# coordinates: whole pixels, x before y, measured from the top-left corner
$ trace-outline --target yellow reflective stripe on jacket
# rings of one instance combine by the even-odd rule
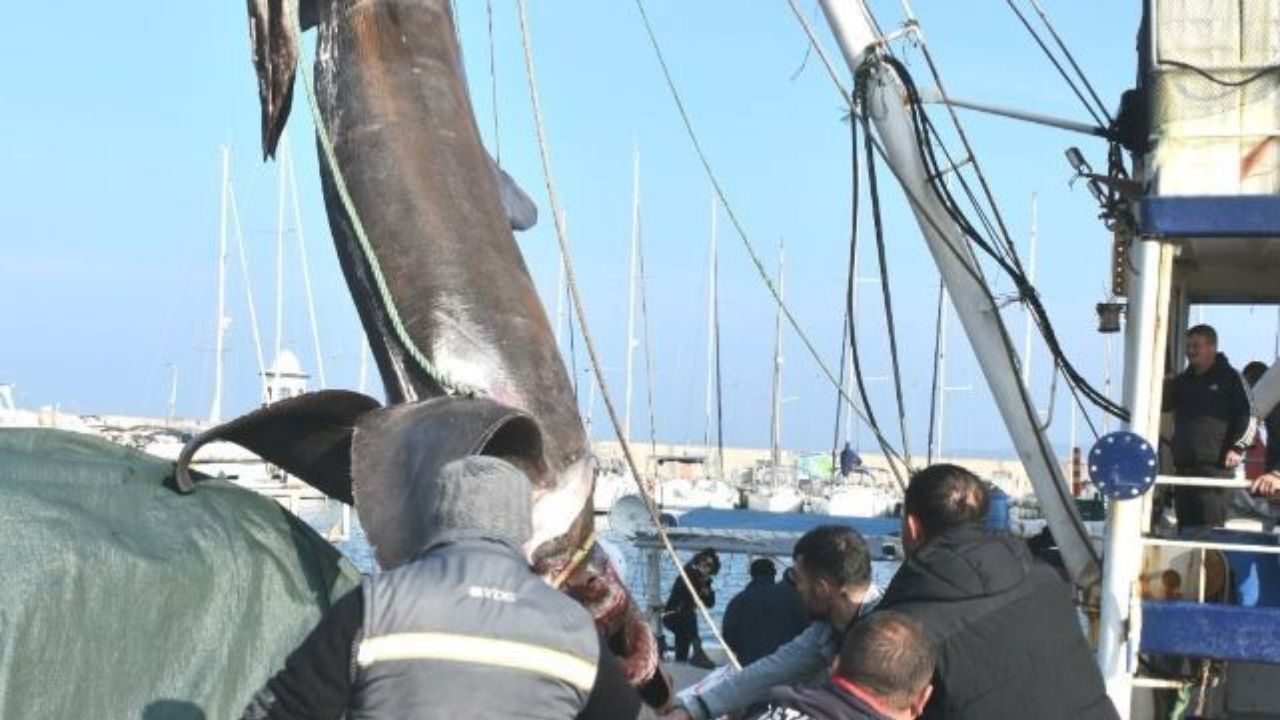
[[[362,667],[381,662],[399,660],[442,660],[493,666],[536,673],[559,679],[587,692],[593,688],[597,670],[595,663],[570,654],[531,644],[475,636],[439,633],[397,633],[365,639],[359,645],[356,662]]]

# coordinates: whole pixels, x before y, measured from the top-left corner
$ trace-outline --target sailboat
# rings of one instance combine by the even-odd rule
[[[805,498],[799,493],[797,472],[794,466],[784,466],[782,462],[781,439],[782,372],[783,366],[782,324],[783,320],[782,305],[779,301],[776,312],[773,357],[770,459],[757,464],[752,470],[745,496],[746,505],[748,509],[772,512],[794,512],[801,509]],[[778,293],[780,299],[785,294],[784,275],[785,250],[780,241],[778,261]]]

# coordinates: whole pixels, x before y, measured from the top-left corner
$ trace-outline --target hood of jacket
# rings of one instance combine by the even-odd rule
[[[1031,568],[1031,557],[1023,541],[1008,535],[991,533],[978,526],[969,525],[948,529],[909,556],[893,578],[882,602],[887,605],[917,601],[961,601],[997,595],[1011,590],[1024,582]]]

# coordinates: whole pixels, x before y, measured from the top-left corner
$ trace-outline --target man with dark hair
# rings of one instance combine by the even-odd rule
[[[1240,375],[1233,369],[1225,355],[1217,351],[1217,332],[1209,325],[1196,325],[1187,332],[1187,370],[1165,380],[1162,408],[1165,412],[1174,411],[1174,428],[1171,444],[1174,473],[1181,476],[1231,478],[1253,440],[1256,426],[1252,416],[1250,400]],[[1174,503],[1179,528],[1221,526],[1227,519],[1228,494],[1221,489],[1179,486],[1174,488]]]
[[[1032,558],[1023,541],[1007,535],[987,533],[984,526],[988,502],[986,486],[964,467],[939,463],[916,473],[909,482],[904,501],[903,540],[906,559],[887,588],[879,607],[907,615],[922,623],[938,655],[933,694],[922,717],[955,720],[1116,720],[1117,716],[1076,618],[1069,588],[1052,568]]]
[[[931,679],[935,669],[935,655],[923,626],[908,616],[890,611],[874,612],[853,626],[842,644],[834,674],[825,684],[818,686],[799,685],[777,688],[770,692],[764,710],[752,716],[754,720],[909,720],[920,717],[932,693]]]
[[[532,536],[532,492],[528,477],[516,467],[498,458],[473,456],[447,463],[438,473],[425,515],[433,535],[417,556],[392,570],[365,577],[361,587],[341,598],[247,706],[241,720],[315,720],[338,717],[443,719],[460,717],[615,718],[652,717],[626,679],[585,609],[534,574],[522,549]]]
[[[794,546],[793,555],[797,591],[813,622],[799,636],[719,683],[678,701],[678,707],[664,716],[664,720],[705,720],[740,711],[763,699],[768,690],[776,686],[825,679],[845,633],[855,618],[869,610],[879,597],[879,591],[872,585],[870,557],[865,541],[853,528],[842,525],[824,525],[808,531]]]
[[[747,586],[729,602],[725,612],[722,630],[726,642],[733,651],[741,665],[746,666],[768,655],[803,631],[808,624],[807,616],[802,616],[798,623],[792,616],[795,602],[790,595],[795,591],[775,583],[776,567],[772,560],[760,557],[752,562],[750,568],[751,579]]]

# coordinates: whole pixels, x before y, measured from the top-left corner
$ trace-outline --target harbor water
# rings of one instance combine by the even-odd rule
[[[721,553],[721,571],[715,578],[716,605],[709,609],[718,626],[722,624],[724,610],[730,600],[747,585],[750,579],[749,568],[754,556],[736,553]],[[623,536],[606,530],[600,533],[600,538],[609,549],[619,554],[627,586],[636,603],[643,607],[647,603],[646,595],[648,564],[640,551]],[[364,573],[374,573],[376,569],[373,553],[357,520],[353,516],[350,537],[334,545]],[[662,551],[659,586],[662,591],[657,603],[663,603],[678,577],[674,565]],[[899,563],[895,561],[874,561],[872,565],[872,580],[883,589],[896,571]],[[700,619],[699,628],[704,641],[710,647],[714,642],[714,636]],[[788,557],[775,557],[779,579],[792,560]],[[303,518],[322,530],[324,519],[312,516]],[[694,552],[681,552],[682,562],[688,562]]]

